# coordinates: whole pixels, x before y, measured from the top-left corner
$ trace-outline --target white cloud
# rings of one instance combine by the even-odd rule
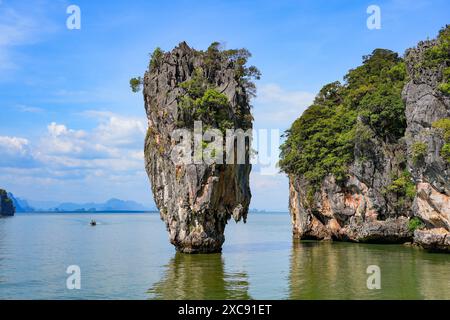
[[[65,125],[52,122],[47,128],[47,133],[36,147],[35,157],[47,167],[55,170],[66,171],[70,174],[74,174],[74,170],[79,170],[80,175],[89,175],[94,174],[98,176],[120,172],[143,171],[143,146],[146,129],[145,121],[135,118],[123,116],[108,112],[90,111],[82,114],[96,119],[98,125],[90,130],[77,130],[69,128]]]
[[[99,124],[96,127],[89,131],[71,129],[62,124],[52,123],[48,126],[48,133],[42,140],[39,148],[42,154],[49,160],[51,155],[53,162],[65,164],[71,166],[93,167],[112,166],[118,166],[127,168],[131,166],[135,168],[131,162],[140,160],[139,165],[141,165],[143,157],[142,152],[146,128],[145,121],[135,118],[122,116],[108,112],[90,111],[83,114],[95,118]]]
[[[20,168],[27,167],[31,167],[35,165],[29,141],[25,138],[5,136],[0,136],[0,166],[7,167],[15,167]]]
[[[98,113],[101,123],[95,130],[94,134],[98,141],[106,145],[113,146],[124,146],[134,144],[139,141],[139,145],[143,146],[143,139],[137,139],[143,137],[146,131],[146,123],[140,119],[132,118],[125,118],[112,114]]]
[[[53,122],[47,127],[48,130],[48,134],[43,140],[42,144],[45,148],[45,152],[51,154],[70,154],[74,155],[79,154],[86,148],[87,141],[85,139],[87,135],[84,131],[80,130],[73,130],[69,129],[64,125],[57,124]]]
[[[1,154],[15,154],[23,156],[24,155],[28,152],[28,146],[29,142],[27,139],[15,137],[4,136],[0,136],[0,150],[2,150]]]
[[[282,130],[288,128],[294,120],[298,118],[308,106],[312,104],[315,94],[303,91],[290,91],[283,88],[276,84],[267,84],[258,87],[258,95],[254,102],[255,106],[254,113],[256,124],[260,127],[276,127],[282,129]]]
[[[15,168],[22,168],[25,164],[42,169],[38,172],[32,172],[33,175],[39,174],[57,179],[74,178],[84,178],[93,174],[98,176],[107,175],[121,174],[139,171],[144,171],[143,148],[145,133],[145,122],[135,118],[127,117],[111,113],[97,112],[90,112],[89,117],[96,117],[98,125],[90,130],[77,130],[55,122],[50,123],[47,127],[47,132],[34,144],[24,138],[0,136],[0,167]]]

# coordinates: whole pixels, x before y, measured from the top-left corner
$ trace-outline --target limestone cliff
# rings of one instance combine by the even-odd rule
[[[184,42],[167,54],[159,49],[155,50],[149,68],[142,81],[145,106],[148,119],[148,131],[145,143],[145,166],[151,182],[153,194],[162,219],[166,224],[170,240],[177,250],[186,253],[199,253],[220,252],[224,239],[224,230],[228,220],[233,217],[235,221],[246,220],[251,196],[249,185],[249,177],[251,166],[248,161],[243,164],[235,164],[223,163],[220,152],[211,151],[212,161],[204,161],[195,154],[196,146],[186,152],[193,156],[190,162],[174,161],[173,155],[177,156],[176,146],[182,139],[192,145],[192,136],[174,137],[174,132],[178,129],[185,129],[191,132],[196,128],[194,121],[201,121],[200,135],[207,129],[216,129],[223,133],[228,129],[241,129],[246,130],[252,127],[250,96],[254,91],[254,85],[249,79],[260,76],[256,68],[244,66],[250,54],[245,49],[235,50],[221,50],[218,43],[214,43],[205,51],[198,51],[191,48]],[[202,151],[208,150],[208,143],[213,141],[204,138],[200,143]],[[250,147],[248,142],[244,152],[248,153]]]
[[[6,191],[2,189],[0,189],[0,216],[13,216],[15,212],[15,209],[13,203],[9,197]]]
[[[417,191],[412,208],[413,214],[426,224],[426,230],[417,230],[414,236],[415,242],[429,249],[450,251],[450,163],[444,152],[448,139],[446,131],[450,130],[450,125],[444,126],[438,124],[450,122],[450,95],[444,90],[442,85],[448,80],[450,68],[450,49],[447,38],[447,47],[443,46],[441,39],[450,34],[450,28],[442,30],[439,39],[419,43],[417,47],[407,51],[405,58],[410,79],[403,91],[403,95],[406,106],[407,127],[405,135],[408,149],[408,165],[416,183]],[[441,56],[434,53],[442,48],[448,53]]]
[[[313,104],[293,125],[287,133],[288,139],[282,147],[281,169],[288,173],[290,182],[290,209],[294,234],[301,239],[330,239],[363,242],[379,242],[400,243],[414,240],[427,248],[445,251],[449,248],[450,207],[449,194],[449,160],[446,153],[446,127],[450,114],[448,88],[446,84],[450,63],[450,55],[448,37],[450,32],[448,27],[442,30],[438,39],[420,43],[417,48],[408,50],[404,59],[389,50],[378,49],[364,59],[363,65],[350,71],[345,78],[346,84],[335,83],[324,86]],[[429,60],[437,55],[440,59]]]

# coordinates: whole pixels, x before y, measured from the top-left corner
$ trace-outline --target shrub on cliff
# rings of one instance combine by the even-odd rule
[[[201,121],[206,124],[213,125],[224,132],[227,129],[232,128],[234,124],[227,114],[230,104],[226,95],[217,91],[214,85],[209,83],[202,68],[197,68],[194,72],[193,78],[178,85],[186,91],[178,97],[178,101],[184,112],[180,114],[180,118],[178,122],[178,126],[189,126],[193,125],[192,120]]]
[[[150,56],[149,70],[150,69],[154,69],[159,67],[161,63],[161,59],[163,58],[164,53],[165,52],[158,47],[157,47]],[[142,77],[133,77],[135,78],[131,78],[129,82],[132,92],[135,93],[139,92],[141,89],[143,84],[143,80]]]
[[[239,83],[243,85],[249,95],[254,97],[256,94],[256,87],[253,81],[253,79],[259,80],[261,76],[259,69],[252,65],[251,66],[247,66],[248,59],[252,56],[250,52],[247,49],[243,48],[241,49],[235,49],[225,50],[221,52],[222,58],[228,60],[233,63],[236,71],[236,78]]]
[[[163,58],[164,52],[161,48],[157,47],[150,56],[151,57],[150,62],[150,69],[158,68],[159,67],[161,63],[161,59]]]
[[[133,78],[129,81],[132,92],[136,93],[140,91],[143,82],[141,77],[136,77],[138,78]]]
[[[441,156],[449,163],[450,163],[450,118],[445,118],[437,121],[433,123],[433,127],[441,130],[442,134],[442,136],[445,142],[440,152]]]
[[[406,78],[405,64],[398,54],[389,50],[377,49],[370,55],[364,56],[362,65],[349,71],[344,78],[345,83],[335,82],[325,85],[318,94],[314,102],[292,126],[285,134],[286,140],[281,147],[281,159],[279,163],[281,170],[289,174],[301,175],[317,187],[327,174],[333,174],[339,183],[345,181],[349,165],[354,159],[354,150],[356,134],[358,127],[358,119],[381,139],[388,141],[395,141],[403,136],[406,126],[406,122],[401,94]]]
[[[375,49],[372,54],[363,57],[363,65],[352,70],[345,76],[347,83],[347,103],[354,109],[358,110],[358,113],[372,129],[375,132],[381,137],[386,140],[394,141],[403,136],[406,126],[405,108],[401,97],[401,93],[406,79],[406,68],[404,63],[397,53],[383,49]]]
[[[179,118],[177,122],[177,126],[193,126],[193,120],[201,120],[206,124],[224,131],[236,125],[240,128],[245,129],[250,127],[253,119],[247,111],[243,110],[234,110],[238,119],[244,114],[248,113],[248,117],[243,117],[239,120],[239,124],[235,124],[233,119],[228,113],[230,106],[227,96],[217,90],[217,85],[214,81],[216,74],[220,70],[220,66],[225,62],[231,65],[235,71],[235,79],[244,89],[249,96],[255,96],[256,89],[253,79],[260,79],[260,71],[255,67],[246,65],[248,60],[251,56],[250,52],[246,49],[221,50],[219,42],[213,42],[206,51],[202,51],[198,53],[203,59],[203,65],[195,69],[192,78],[177,85],[184,90],[177,99],[184,112],[179,114]]]
[[[425,59],[424,64],[426,67],[437,68],[442,65],[444,66],[439,79],[440,83],[438,89],[443,93],[450,96],[450,25],[448,25],[440,30],[439,34],[436,41],[436,45],[433,46],[427,49],[425,53]]]
[[[414,217],[410,219],[408,223],[408,230],[412,232],[413,232],[418,229],[425,227],[425,226],[421,220],[417,217]]]
[[[395,177],[391,184],[387,188],[388,192],[396,193],[398,198],[406,200],[407,197],[409,200],[413,200],[416,194],[416,186],[412,179],[411,174],[406,170],[399,175],[399,176]]]
[[[425,157],[427,153],[428,149],[428,147],[426,143],[420,141],[416,141],[418,142],[413,143],[412,148],[412,158],[414,163],[417,164],[421,162]]]

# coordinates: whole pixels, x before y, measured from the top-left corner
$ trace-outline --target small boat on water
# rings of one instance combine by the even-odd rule
[[[90,225],[92,226],[96,226],[97,224],[98,223],[94,220],[91,220]]]

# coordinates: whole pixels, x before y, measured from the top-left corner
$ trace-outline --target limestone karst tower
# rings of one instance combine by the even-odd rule
[[[180,251],[186,253],[201,253],[220,252],[224,239],[224,230],[227,222],[232,216],[235,221],[246,220],[251,195],[249,185],[251,166],[248,161],[242,164],[229,164],[219,160],[226,156],[219,151],[207,149],[212,141],[201,141],[200,148],[201,154],[209,151],[213,161],[205,162],[192,151],[192,161],[181,163],[173,160],[178,141],[174,136],[175,130],[185,130],[194,132],[194,126],[201,122],[201,133],[208,129],[215,129],[224,134],[223,142],[228,129],[241,129],[245,131],[252,128],[252,120],[250,98],[256,89],[251,78],[259,78],[259,71],[254,67],[247,67],[246,63],[250,55],[247,50],[221,50],[218,43],[214,43],[205,51],[196,51],[183,42],[170,52],[165,53],[158,48],[153,54],[148,70],[140,81],[142,85],[149,128],[145,142],[145,163],[155,201],[169,233],[170,242]],[[250,142],[247,138],[245,146],[246,160],[249,156]],[[185,142],[193,142],[194,134],[190,137],[182,136]]]

